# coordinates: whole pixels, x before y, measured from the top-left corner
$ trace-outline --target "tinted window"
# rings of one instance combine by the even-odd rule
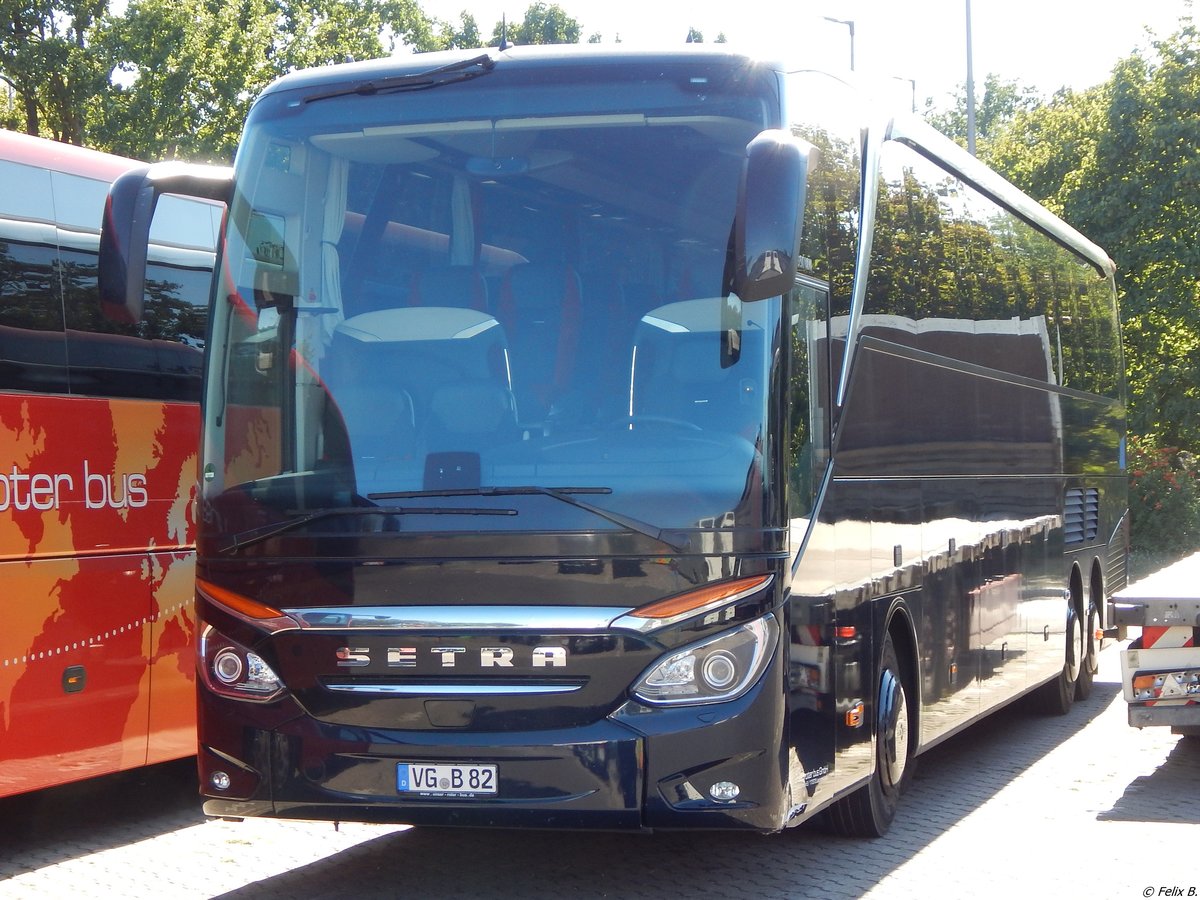
[[[864,319],[864,333],[990,368],[1098,394],[1115,396],[1120,360],[1113,292],[1108,279],[1057,241],[1032,226],[958,178],[904,145],[889,141],[883,151],[871,269]]]
[[[63,337],[63,312],[57,284],[55,264],[57,253],[50,176],[45,170],[0,160],[0,390],[65,392],[67,388],[66,355]]]
[[[861,115],[853,92],[845,85],[830,76],[814,72],[800,72],[787,75],[787,112],[791,134],[816,146],[816,165],[811,168],[801,243],[801,268],[830,285],[830,311],[835,316],[845,316],[849,312],[858,238],[861,185]]]
[[[564,74],[569,85],[518,68],[383,104],[340,103],[257,107],[241,154],[242,190],[230,213],[226,249],[232,291],[215,306],[213,370],[223,372],[227,393],[208,404],[224,417],[207,429],[209,462],[225,472],[205,483],[208,493],[281,473],[313,486],[304,501],[325,507],[358,495],[372,502],[405,493],[535,484],[590,491],[598,507],[659,525],[729,531],[721,537],[745,541],[773,510],[763,502],[774,485],[772,433],[782,306],[777,298],[743,306],[724,297],[723,278],[746,143],[777,120],[768,117],[777,84],[772,73],[655,65]],[[539,502],[539,515],[433,515],[405,520],[405,530],[567,530],[618,527],[572,504]],[[461,507],[451,494],[429,502]]]
[[[789,391],[791,411],[788,459],[789,481],[789,518],[805,518],[809,515],[819,481],[829,460],[829,437],[833,411],[830,407],[832,378],[838,374],[844,345],[845,325],[833,329],[834,343],[830,342],[830,320],[845,323],[850,308],[858,237],[861,184],[861,114],[852,90],[836,79],[818,72],[798,72],[787,75],[786,116],[791,133],[816,147],[815,162],[810,168],[798,266],[805,275],[791,297],[791,365]]]
[[[65,198],[59,206],[60,269],[66,318],[71,392],[82,395],[199,401],[210,260],[206,253],[152,245],[148,264],[143,317],[139,323],[117,322],[105,317],[99,302],[97,282],[98,231],[108,186],[105,182],[57,172],[53,174],[56,200]],[[185,239],[212,242],[209,206],[166,197],[154,221],[167,217],[186,227],[189,209],[192,213],[191,231],[178,227],[174,230]]]
[[[98,300],[97,273],[98,232],[108,187],[107,182],[0,160],[0,390],[198,401],[215,228],[215,206],[165,197],[156,216],[148,271],[143,321],[133,324],[114,322],[103,316]]]

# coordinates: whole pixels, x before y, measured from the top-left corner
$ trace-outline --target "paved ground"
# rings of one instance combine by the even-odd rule
[[[1103,653],[1101,676],[1092,698],[1064,718],[1044,718],[1018,708],[1004,710],[925,755],[888,839],[856,842],[806,830],[774,836],[707,834],[636,836],[605,834],[445,831],[394,827],[250,821],[239,823],[204,820],[194,799],[194,776],[188,766],[174,765],[0,801],[0,898],[233,898],[534,897],[718,897],[941,898],[994,897],[1123,898],[1200,896],[1200,740],[1176,738],[1160,728],[1138,732],[1126,725],[1115,647]]]

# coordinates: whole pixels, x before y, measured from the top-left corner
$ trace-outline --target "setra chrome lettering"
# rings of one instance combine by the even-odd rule
[[[481,647],[478,653],[478,667],[483,668],[566,668],[568,652],[563,646],[541,646],[533,648],[526,656],[524,649],[504,646]],[[369,666],[372,662],[372,649],[365,647],[339,647],[335,652],[338,668],[357,668]],[[437,666],[443,669],[457,668],[462,660],[467,658],[467,648],[459,646],[439,646],[428,649]],[[417,666],[418,654],[417,647],[387,647],[384,656],[388,668],[413,668]]]

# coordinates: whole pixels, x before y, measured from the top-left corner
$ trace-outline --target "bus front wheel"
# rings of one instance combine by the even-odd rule
[[[911,781],[915,765],[913,756],[915,744],[911,730],[912,714],[910,693],[890,634],[884,640],[880,661],[876,709],[875,772],[867,784],[829,808],[827,820],[833,831],[843,835],[859,837],[882,837],[887,831],[895,815],[901,795]]]

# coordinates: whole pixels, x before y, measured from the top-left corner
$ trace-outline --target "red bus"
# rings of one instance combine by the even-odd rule
[[[214,241],[220,223],[218,207],[174,197],[154,223],[142,320],[134,325],[106,317],[97,297],[96,270],[100,223],[109,183],[136,161],[0,130],[0,585],[0,797],[194,754],[195,750],[193,594],[198,407]]]

